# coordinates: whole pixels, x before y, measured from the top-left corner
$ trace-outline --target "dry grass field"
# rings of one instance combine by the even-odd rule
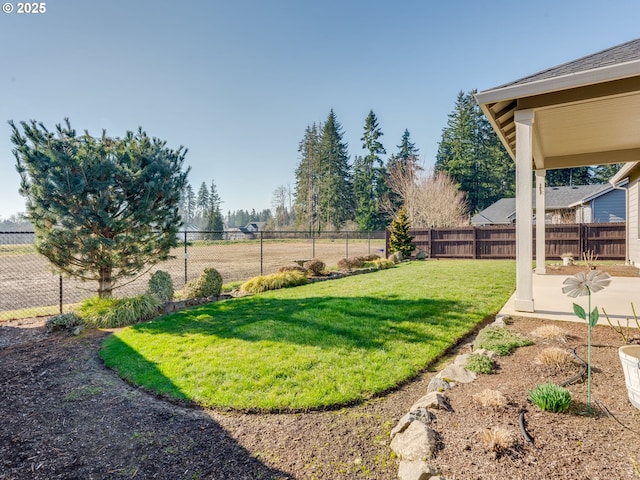
[[[170,252],[174,258],[157,265],[139,278],[117,290],[115,296],[124,296],[144,292],[150,274],[157,270],[165,270],[172,275],[176,291],[185,285],[185,267],[187,281],[196,278],[206,268],[215,267],[221,274],[225,283],[242,281],[261,274],[275,273],[282,265],[294,265],[294,260],[316,258],[325,262],[328,267],[335,266],[341,258],[375,254],[384,255],[385,239],[341,239],[331,240],[264,240],[262,244],[258,241],[218,242],[213,241],[205,242],[196,241],[188,246],[186,254],[183,245]],[[40,308],[58,305],[60,296],[60,281],[45,258],[39,255],[29,245],[1,245],[0,254],[0,318],[11,318],[11,311],[30,309],[27,316],[43,315],[51,311]],[[98,283],[64,278],[62,284],[63,304],[74,304],[94,294]]]

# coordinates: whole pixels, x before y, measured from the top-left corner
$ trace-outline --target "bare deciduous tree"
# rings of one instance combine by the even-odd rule
[[[465,195],[447,173],[442,172],[407,170],[400,168],[395,168],[388,172],[387,183],[389,187],[401,200],[413,228],[450,227],[468,224],[468,209]],[[397,206],[387,198],[382,207],[393,216],[397,215]]]

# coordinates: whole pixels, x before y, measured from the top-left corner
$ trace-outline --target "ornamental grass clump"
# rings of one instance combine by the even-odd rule
[[[576,316],[582,320],[586,320],[588,329],[587,354],[587,411],[591,412],[591,338],[592,328],[597,324],[599,316],[598,308],[591,309],[591,294],[600,291],[610,284],[611,278],[608,273],[597,270],[593,270],[588,273],[580,272],[573,276],[566,278],[563,284],[562,292],[573,298],[580,296],[588,296],[588,305],[587,312],[579,305],[573,302],[573,309]]]
[[[508,328],[490,326],[480,330],[473,344],[474,350],[483,349],[492,351],[501,356],[505,356],[511,354],[516,348],[524,346],[533,345],[532,341],[516,333],[512,332]]]
[[[571,401],[571,393],[567,389],[552,383],[539,384],[535,389],[528,392],[529,400],[543,411],[547,411],[555,413],[567,412]]]
[[[515,439],[512,433],[507,429],[500,427],[491,427],[493,428],[479,431],[477,435],[487,451],[492,451],[497,453],[501,453],[511,449],[515,443]]]
[[[262,276],[255,277],[249,280],[240,286],[240,291],[248,293],[258,293],[270,290],[276,290],[282,288],[297,286],[307,284],[309,281],[307,277],[303,273],[296,271],[286,271],[283,272]]]
[[[137,296],[117,299],[111,298],[103,298],[95,297],[85,300],[78,309],[78,313],[85,324],[99,328],[115,328],[130,325],[151,319],[156,316],[162,303],[158,297],[152,294],[145,294]]]
[[[496,410],[502,409],[506,407],[508,403],[507,399],[500,391],[488,389],[485,389],[472,397],[474,400],[485,408],[490,407]]]

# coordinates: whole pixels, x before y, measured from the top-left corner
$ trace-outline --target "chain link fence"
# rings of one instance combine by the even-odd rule
[[[318,233],[282,231],[243,233],[242,238],[224,239],[230,235],[226,232],[196,231],[181,231],[179,245],[172,250],[170,259],[157,264],[137,278],[116,289],[113,295],[121,297],[144,293],[150,275],[157,270],[165,270],[172,276],[175,290],[181,290],[187,282],[199,276],[204,269],[214,267],[220,272],[225,283],[244,281],[255,276],[277,272],[280,267],[315,258],[322,260],[329,267],[337,264],[340,259],[375,254],[385,256],[385,232],[326,232]],[[73,305],[96,294],[97,282],[82,282],[73,278],[62,277],[52,267],[46,258],[36,252],[34,245],[35,236],[33,232],[0,232],[0,320],[4,319],[53,314],[70,310]],[[219,238],[222,240],[207,240],[207,238]]]

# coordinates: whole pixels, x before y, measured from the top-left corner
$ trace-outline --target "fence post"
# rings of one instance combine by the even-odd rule
[[[477,236],[477,229],[474,225],[472,228],[473,234],[473,259],[477,259],[478,258],[477,245],[478,247]]]
[[[263,232],[261,231],[259,232],[260,236],[260,274],[262,277],[263,273]]]
[[[386,229],[385,230],[385,258],[388,258],[389,256],[389,239],[390,233],[388,228]]]
[[[185,229],[184,234],[184,282],[186,286],[188,279],[188,270],[187,272],[188,266],[187,267],[188,261],[187,240],[187,232]]]
[[[345,232],[346,244],[346,254],[345,258],[349,258],[349,232],[347,231]]]
[[[311,235],[312,237],[312,258],[315,258],[315,231],[312,231]]]
[[[371,252],[371,232],[369,231],[367,232],[368,246],[368,253],[370,256]]]

